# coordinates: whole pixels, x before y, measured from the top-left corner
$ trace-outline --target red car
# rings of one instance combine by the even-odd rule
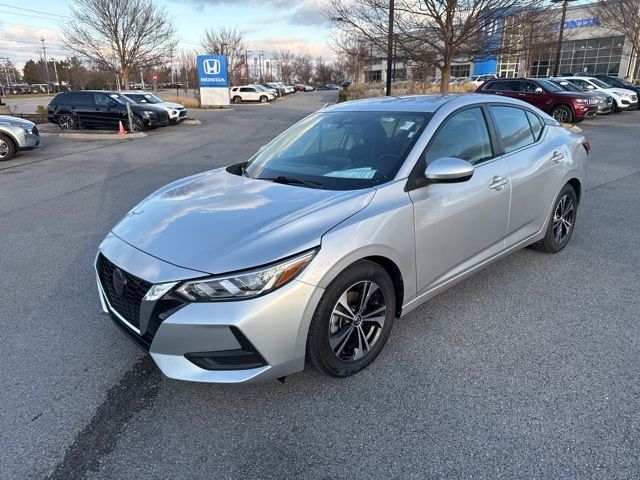
[[[493,79],[484,83],[476,89],[476,93],[500,95],[522,100],[537,107],[561,123],[578,123],[588,117],[595,116],[598,109],[597,100],[584,94],[564,90],[549,80],[542,79],[514,78]]]

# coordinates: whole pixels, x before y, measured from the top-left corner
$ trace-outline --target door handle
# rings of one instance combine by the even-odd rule
[[[550,161],[550,163],[558,165],[563,158],[564,158],[564,154],[562,152],[558,151],[554,151]]]
[[[492,182],[489,187],[491,189],[498,191],[502,190],[502,189],[508,182],[508,180],[497,175],[493,177]]]

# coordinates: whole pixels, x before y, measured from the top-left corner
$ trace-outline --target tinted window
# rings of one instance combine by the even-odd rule
[[[538,80],[539,84],[548,92],[552,92],[553,93],[557,92],[561,92],[564,90],[559,86],[552,81],[541,79],[543,80]]]
[[[538,140],[542,131],[543,125],[542,120],[536,115],[529,111],[526,111],[527,116],[533,133],[534,139],[536,142]]]
[[[438,131],[429,146],[425,156],[427,164],[439,158],[446,157],[453,157],[463,159],[473,164],[492,157],[492,152],[489,134],[482,110],[478,107],[468,109],[452,114]]]
[[[535,89],[537,88],[537,85],[532,82],[521,82],[522,88],[521,86],[521,91],[528,93],[535,93]]]
[[[69,98],[64,100],[71,105],[77,106],[78,105],[91,105],[94,103],[93,94],[89,92],[76,92],[69,94]],[[66,102],[61,102],[64,103]]]
[[[246,88],[241,88],[240,91],[243,92],[255,92],[255,90],[254,89],[245,87]]]
[[[491,84],[488,88],[490,90],[503,91],[516,92],[520,91],[522,82],[515,80],[504,80],[506,81],[495,82]]]
[[[498,106],[491,106],[489,107],[494,118],[503,142],[505,153],[508,153],[517,149],[533,143],[534,141],[533,133],[525,111],[519,108]]]
[[[148,103],[143,95],[139,94],[126,94],[127,97],[137,103]]]
[[[95,95],[94,93],[95,102],[98,106],[105,107],[110,105],[110,100],[108,96],[104,94],[96,93]]]

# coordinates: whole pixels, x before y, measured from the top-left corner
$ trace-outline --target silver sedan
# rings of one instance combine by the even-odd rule
[[[129,337],[150,353],[164,375],[183,380],[226,383],[263,381],[283,377],[302,370],[307,359],[323,373],[338,377],[349,376],[372,363],[389,337],[394,321],[452,285],[506,255],[526,246],[551,254],[562,250],[571,239],[584,184],[589,143],[545,114],[522,101],[480,95],[392,97],[344,103],[320,110],[299,122],[257,152],[250,160],[174,182],[153,194],[129,212],[101,243],[95,264],[102,307]]]

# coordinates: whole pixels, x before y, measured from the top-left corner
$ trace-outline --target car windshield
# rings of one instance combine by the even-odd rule
[[[564,90],[569,91],[578,92],[582,92],[585,90],[578,86],[568,81],[553,81],[553,83],[555,83],[561,86]]]
[[[615,88],[605,83],[600,80],[595,78],[592,78],[588,81],[595,85],[601,88],[605,88],[609,89],[610,88]]]
[[[563,89],[559,86],[552,82],[548,80],[546,80],[538,79],[539,84],[544,87],[547,91],[554,93],[563,91]]]
[[[144,94],[143,96],[147,103],[156,104],[163,103],[163,100],[152,94]]]
[[[431,117],[432,113],[398,112],[320,112],[306,118],[269,144],[248,161],[244,173],[250,177],[274,181],[284,180],[283,183],[302,184],[311,187],[344,190],[366,188],[392,180]]]

